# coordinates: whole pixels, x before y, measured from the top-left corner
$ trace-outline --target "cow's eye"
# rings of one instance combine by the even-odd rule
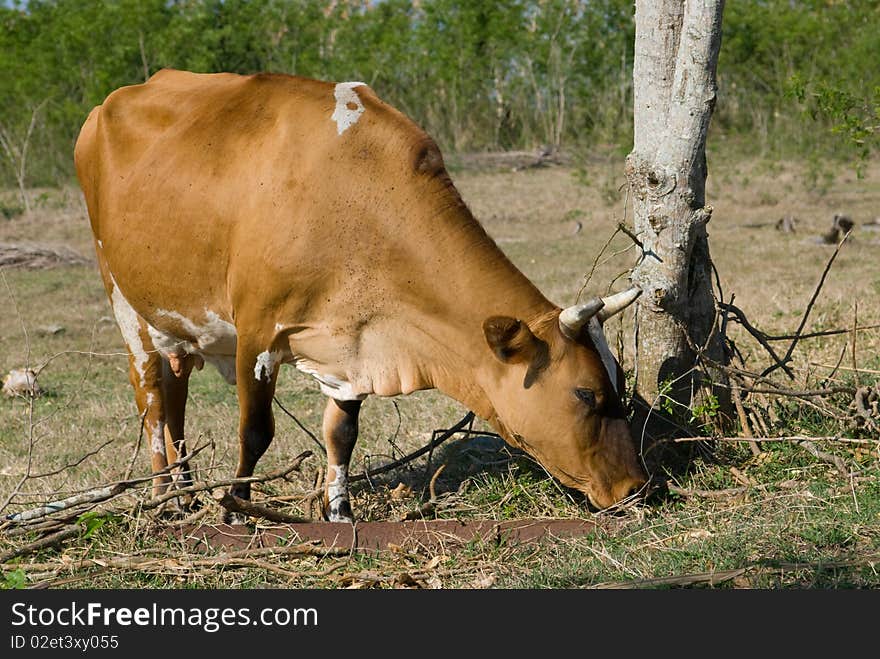
[[[576,397],[583,402],[590,408],[594,408],[596,404],[596,397],[594,391],[590,389],[584,388],[576,388],[575,393]]]

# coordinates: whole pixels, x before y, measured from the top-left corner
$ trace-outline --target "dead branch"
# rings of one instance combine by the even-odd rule
[[[254,548],[236,551],[205,558],[187,560],[166,556],[157,557],[131,556],[108,558],[85,558],[68,567],[79,570],[85,570],[85,573],[58,580],[45,581],[34,585],[33,588],[55,587],[64,584],[91,578],[106,570],[120,570],[178,574],[195,571],[204,568],[255,568],[266,569],[286,577],[303,576],[299,573],[292,573],[276,565],[259,560],[263,558],[298,557],[314,556],[319,558],[348,555],[349,549],[334,547],[325,547],[309,543],[295,545],[265,548]],[[36,566],[42,571],[52,564],[40,564]],[[59,570],[69,566],[58,565],[53,568]],[[33,568],[23,564],[27,572]]]
[[[744,329],[756,339],[774,361],[777,364],[782,368],[791,379],[794,379],[794,375],[784,361],[778,356],[773,348],[767,341],[766,334],[750,324],[743,311],[731,303],[718,302],[718,308],[725,312],[733,313],[737,320]]]
[[[27,522],[86,503],[99,503],[119,495],[134,484],[120,482],[114,485],[101,487],[57,501],[52,502],[40,507],[8,515],[5,521],[14,522]]]
[[[443,463],[434,473],[429,483],[429,490],[430,496],[429,500],[423,503],[417,510],[409,511],[401,517],[401,521],[419,520],[432,515],[435,513],[438,502],[435,486],[437,480],[446,467],[446,463]]]
[[[839,386],[810,390],[795,390],[780,388],[771,389],[743,387],[743,391],[750,393],[774,395],[800,398],[821,397],[831,395],[844,393],[849,394],[854,394],[856,390],[852,387]]]
[[[57,267],[63,265],[75,265],[88,262],[83,256],[68,247],[43,245],[28,243],[1,243],[0,248],[0,266],[17,267],[32,269],[45,269]]]
[[[429,488],[430,500],[434,501],[437,497],[435,488],[436,482],[441,474],[445,469],[447,465],[444,463],[436,470],[429,483]]]
[[[129,489],[150,480],[155,476],[170,472],[174,468],[182,466],[183,462],[179,460],[160,471],[145,477],[121,481],[82,492],[61,500],[52,502],[40,507],[12,514],[6,516],[4,521],[13,522],[28,522],[50,514],[69,509],[82,504],[90,504],[99,503],[114,498]],[[189,460],[209,446],[207,444],[193,450],[184,459]]]
[[[855,369],[838,365],[834,366],[828,364],[824,364],[810,361],[808,364],[825,368],[832,368],[836,370],[852,371]],[[859,373],[880,374],[880,370],[863,368],[858,368]]]
[[[768,334],[755,327],[750,323],[742,310],[730,303],[719,302],[718,306],[723,311],[731,313],[735,316],[737,321],[755,338],[761,341],[769,342],[788,341],[799,336],[796,334],[786,334],[774,335]],[[852,328],[825,330],[799,334],[800,340],[814,338],[818,338],[848,334],[854,331],[859,332],[871,330],[880,328],[880,324],[873,324],[859,326]]]
[[[84,454],[76,460],[66,464],[64,466],[54,470],[37,474],[33,474],[28,478],[31,480],[35,480],[57,475],[68,469],[74,468],[79,465],[87,459],[95,455],[118,439],[114,437],[104,442],[95,449]]]
[[[841,457],[819,450],[811,440],[806,439],[797,443],[802,447],[813,456],[822,461],[831,464],[843,475],[848,477],[850,474],[850,470],[847,466],[845,461]]]
[[[291,412],[285,408],[283,404],[279,401],[277,397],[273,396],[273,400],[278,407],[297,424],[297,426],[307,434],[319,448],[323,454],[327,453],[326,449],[322,442]]]
[[[591,268],[588,273],[584,276],[583,281],[575,297],[575,304],[578,303],[583,292],[589,284],[601,258],[617,234],[620,230],[619,226],[605,242],[593,262]]]
[[[46,98],[32,109],[30,121],[23,140],[20,146],[13,143],[12,135],[4,125],[0,123],[0,146],[6,154],[15,175],[21,199],[26,211],[31,211],[29,200],[26,193],[26,169],[28,150],[39,112],[50,99]]]
[[[456,434],[462,431],[462,429],[473,421],[474,417],[474,413],[469,411],[462,419],[449,429],[443,430],[435,430],[431,441],[423,447],[403,457],[388,464],[373,469],[369,469],[363,473],[354,475],[349,478],[349,483],[371,478],[377,475],[388,472],[412,461],[424,454],[429,452]]]
[[[743,494],[751,488],[747,486],[717,490],[694,489],[684,488],[671,484],[667,484],[667,488],[669,492],[682,496],[690,498],[695,497],[699,498],[720,499],[724,499]]]
[[[860,377],[857,362],[856,344],[857,334],[856,329],[858,326],[858,301],[854,302],[853,319],[853,328],[851,334],[851,355],[855,384],[857,388],[861,386]]]
[[[145,425],[146,416],[149,410],[146,408],[140,417],[140,424],[138,436],[135,444],[132,453],[129,463],[124,476],[123,480],[128,480],[130,477],[133,470],[136,459],[139,452],[143,437]]]
[[[781,361],[766,368],[762,373],[763,376],[767,376],[775,370],[790,361],[793,352],[801,338],[801,334],[805,326],[815,302],[823,286],[832,265],[844,244],[853,232],[851,227],[840,241],[826,264],[819,281],[808,303],[794,337],[785,354]]]
[[[860,387],[856,390],[853,401],[850,405],[850,409],[852,409],[857,421],[857,426],[860,422],[870,431],[880,434],[880,427],[875,419],[878,414],[878,404],[880,404],[880,385],[873,388],[865,387]]]
[[[233,478],[210,481],[168,491],[159,496],[144,502],[137,507],[142,510],[147,510],[155,508],[168,501],[186,494],[191,494],[239,484],[249,484],[261,483],[284,478],[294,471],[299,470],[302,462],[313,454],[307,450],[298,455],[287,467],[271,472],[262,476],[255,476],[243,478]],[[192,458],[191,453],[186,460]]]
[[[70,525],[65,527],[61,530],[35,541],[5,552],[0,555],[0,564],[5,563],[16,557],[53,546],[73,537],[78,536],[81,532],[81,528],[77,525]]]
[[[742,401],[739,384],[733,386],[731,391],[733,400],[742,428],[744,435],[748,438],[753,438],[754,434],[751,429]],[[761,450],[757,442],[752,441],[748,444],[754,456],[760,454]]]
[[[638,589],[662,586],[689,586],[702,584],[715,585],[721,584],[741,576],[747,572],[750,568],[737,568],[737,569],[664,577],[618,582],[605,582],[594,585],[590,588],[601,589]]]
[[[749,572],[779,574],[801,570],[825,570],[872,566],[880,561],[880,553],[856,558],[833,561],[811,562],[790,562],[765,560],[742,567],[728,570],[718,571],[616,582],[603,582],[589,587],[599,589],[637,589],[661,586],[688,586],[704,584],[717,585],[737,578]]]
[[[686,437],[658,440],[658,442],[684,443],[691,442],[744,442],[757,441],[762,443],[769,442],[783,442],[796,443],[804,441],[821,441],[860,444],[870,444],[875,445],[880,444],[880,439],[865,439],[834,436],[809,437],[805,436],[782,436],[774,437],[768,436],[751,438],[741,437],[715,437],[695,436],[693,437]]]
[[[627,235],[631,239],[634,244],[644,251],[644,246],[642,242],[638,239],[637,235],[626,226],[624,222],[618,222],[617,229]]]
[[[245,515],[266,519],[270,521],[283,524],[300,523],[314,521],[308,518],[297,517],[259,505],[235,496],[227,492],[223,492],[215,495],[215,501],[226,510],[232,513],[239,513]]]

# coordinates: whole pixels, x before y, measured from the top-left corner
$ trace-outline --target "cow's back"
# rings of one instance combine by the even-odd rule
[[[437,145],[415,124],[360,83],[328,83],[283,75],[205,75],[166,71],[144,84],[116,90],[88,119],[77,147],[77,169],[86,194],[103,274],[148,324],[170,335],[191,340],[190,326],[221,320],[259,339],[263,350],[289,334],[292,352],[325,364],[348,360],[381,365],[389,352],[400,351],[399,335],[414,323],[431,324],[441,317],[452,326],[478,327],[483,318],[506,309],[506,298],[497,291],[516,288],[531,309],[547,304],[545,299],[502,253],[468,211],[447,175]]]
[[[377,158],[369,146],[388,142],[381,134],[354,140],[341,134],[331,117],[337,106],[335,84],[283,75],[196,74],[165,69],[145,83],[118,89],[89,115],[76,146],[77,172],[85,193],[99,254],[135,309],[147,316],[151,305],[181,313],[209,308],[230,317],[234,315],[233,284],[257,267],[270,271],[304,262],[319,251],[327,268],[334,255],[323,243],[332,237],[338,247],[339,236],[328,235],[327,215],[338,212],[333,206],[361,173],[348,171],[358,158]],[[379,101],[365,86],[357,97],[371,104],[370,122],[394,123],[389,132],[398,135],[403,117]],[[284,255],[277,254],[279,244],[285,245]]]

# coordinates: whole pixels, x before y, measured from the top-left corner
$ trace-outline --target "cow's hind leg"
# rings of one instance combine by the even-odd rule
[[[172,479],[165,470],[168,464],[165,449],[165,413],[161,383],[163,370],[162,359],[155,349],[146,323],[131,306],[118,288],[104,257],[101,243],[98,239],[95,244],[98,263],[110,304],[129,354],[129,378],[134,391],[136,404],[142,423],[141,433],[145,436],[154,477],[152,491],[154,497],[165,492]]]
[[[199,356],[182,354],[184,355],[172,355],[169,360],[162,359],[162,398],[165,415],[164,440],[167,462],[171,465],[180,460],[182,464],[171,471],[171,477],[175,487],[187,487],[193,483],[189,466],[185,459],[187,453],[184,438],[185,412],[188,393],[188,381],[193,368],[201,365]],[[182,497],[181,504],[188,507],[192,502],[192,496]]]
[[[240,339],[236,359],[236,379],[240,415],[239,432],[240,447],[236,478],[246,478],[252,476],[257,462],[269,447],[274,435],[274,418],[271,405],[276,383],[279,364],[274,361],[272,353],[268,351],[258,354],[248,351]],[[230,490],[230,494],[249,501],[251,494],[250,483],[234,484]],[[238,523],[243,523],[243,519],[236,515],[230,515],[227,511],[224,515],[224,521]]]
[[[162,373],[162,358],[155,352],[147,353],[139,349],[134,350],[130,347],[129,370],[130,380],[135,393],[135,400],[142,423],[142,432],[147,444],[153,474],[152,493],[154,497],[164,494],[171,482],[171,477],[166,470],[168,463],[165,444],[165,409],[161,387]]]
[[[330,398],[324,412],[322,430],[327,450],[328,463],[324,499],[324,514],[327,520],[333,522],[353,522],[353,517],[348,488],[348,472],[350,459],[358,436],[358,417],[362,401],[340,401]]]

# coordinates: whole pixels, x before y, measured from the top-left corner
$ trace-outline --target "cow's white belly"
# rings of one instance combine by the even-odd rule
[[[336,400],[345,401],[363,400],[373,392],[370,387],[358,386],[347,380],[334,375],[323,372],[319,365],[305,358],[294,356],[292,362],[297,370],[310,375],[317,381],[323,394]]]
[[[138,330],[139,319],[145,324],[153,349],[167,359],[173,356],[178,358],[185,354],[198,356],[216,368],[223,378],[230,384],[236,384],[236,360],[237,336],[235,326],[210,309],[205,308],[203,320],[193,320],[176,311],[159,309],[152,314],[150,322],[139,316],[123,296],[111,274],[113,288],[111,300],[114,312],[126,343],[134,355],[136,368],[143,384],[144,368],[149,347],[144,345]],[[362,400],[372,393],[372,388],[362,383],[356,385],[347,379],[328,373],[329,369],[307,358],[293,354],[289,351],[267,351],[257,356],[254,371],[254,379],[260,380],[268,377],[279,363],[291,363],[300,371],[310,375],[318,382],[322,392],[329,397],[342,401]],[[171,328],[180,328],[187,334],[186,338],[176,335]]]

